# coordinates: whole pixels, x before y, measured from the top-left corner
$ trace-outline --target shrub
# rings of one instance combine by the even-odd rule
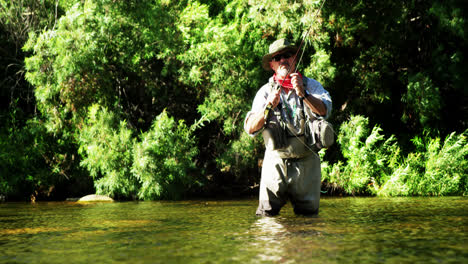
[[[392,136],[387,139],[381,134],[382,129],[376,126],[370,131],[368,127],[368,119],[361,116],[352,116],[349,121],[342,124],[339,130],[338,140],[337,140],[346,161],[336,163],[331,166],[325,162],[322,168],[323,176],[323,181],[341,188],[348,194],[375,194],[380,186],[393,172],[392,168],[396,167],[400,156],[400,149],[397,144],[395,137]]]
[[[113,197],[135,197],[139,188],[139,181],[131,174],[131,169],[133,154],[134,139],[132,138],[133,132],[127,125],[126,121],[120,121],[117,115],[98,105],[93,105],[90,109],[84,127],[77,137],[80,145],[79,152],[83,158],[81,165],[87,169],[94,180],[95,187],[98,194],[102,194],[109,195]]]
[[[415,153],[410,153],[405,160],[405,162],[398,167],[387,182],[383,185],[379,193],[381,195],[393,196],[398,195],[406,196],[411,195],[432,195],[436,196],[449,195],[468,195],[468,146],[467,137],[468,129],[465,132],[458,135],[452,133],[446,137],[445,141],[441,143],[440,138],[425,138],[415,137],[413,140],[419,152]]]
[[[195,163],[193,160],[197,153],[196,145],[190,130],[182,120],[178,123],[164,111],[156,119],[149,131],[141,135],[141,141],[135,145],[133,158],[134,162],[132,167],[132,171],[141,184],[138,194],[138,198],[146,200],[153,199],[178,199],[188,192],[191,186],[200,183],[190,173],[195,167]]]
[[[21,197],[36,196],[42,190],[49,190],[58,174],[51,171],[43,157],[48,147],[52,147],[47,142],[51,138],[46,134],[45,129],[31,120],[28,124],[22,127],[17,127],[14,122],[10,123],[9,129],[0,131],[0,194],[15,197]]]

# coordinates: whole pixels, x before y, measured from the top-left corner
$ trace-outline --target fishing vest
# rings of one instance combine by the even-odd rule
[[[297,115],[290,116],[287,112],[291,110],[288,102],[281,93],[281,100],[277,107],[270,111],[265,127],[262,133],[265,145],[267,151],[276,151],[283,158],[301,158],[306,156],[323,148],[328,147],[334,143],[334,132],[330,124],[323,119],[319,119],[314,116],[309,115],[304,109],[303,99],[299,99]],[[271,92],[278,88],[279,84],[270,79],[269,83]],[[303,76],[303,83],[307,88],[308,79]]]

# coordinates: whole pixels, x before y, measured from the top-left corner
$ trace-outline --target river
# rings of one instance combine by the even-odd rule
[[[251,199],[222,201],[200,200],[169,202],[125,202],[103,203],[50,202],[28,203],[0,203],[0,263],[413,263],[468,263],[468,197],[428,197],[394,198],[360,197],[334,198],[322,197],[319,216],[315,217],[295,216],[289,203],[277,217],[263,218],[254,215],[258,201]]]

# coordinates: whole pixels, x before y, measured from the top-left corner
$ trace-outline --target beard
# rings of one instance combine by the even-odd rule
[[[288,63],[284,63],[280,65],[277,70],[276,73],[278,76],[278,77],[282,78],[286,78],[288,74],[288,70],[290,67],[290,65]]]

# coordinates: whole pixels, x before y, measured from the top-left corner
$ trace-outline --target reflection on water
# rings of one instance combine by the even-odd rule
[[[295,216],[291,206],[286,206],[276,218],[259,218],[254,215],[257,204],[256,200],[222,201],[145,202],[101,203],[80,204],[76,203],[0,203],[0,263],[228,263],[468,263],[468,198],[460,197],[439,198],[322,198],[320,214],[312,218]]]
[[[284,242],[285,243],[288,233],[284,226],[279,222],[277,218],[269,217],[264,217],[258,219],[254,224],[251,232],[252,232],[254,238],[254,242],[250,246],[257,249],[259,252],[257,258],[261,261],[265,261],[278,262],[282,259],[285,254],[283,247]]]

